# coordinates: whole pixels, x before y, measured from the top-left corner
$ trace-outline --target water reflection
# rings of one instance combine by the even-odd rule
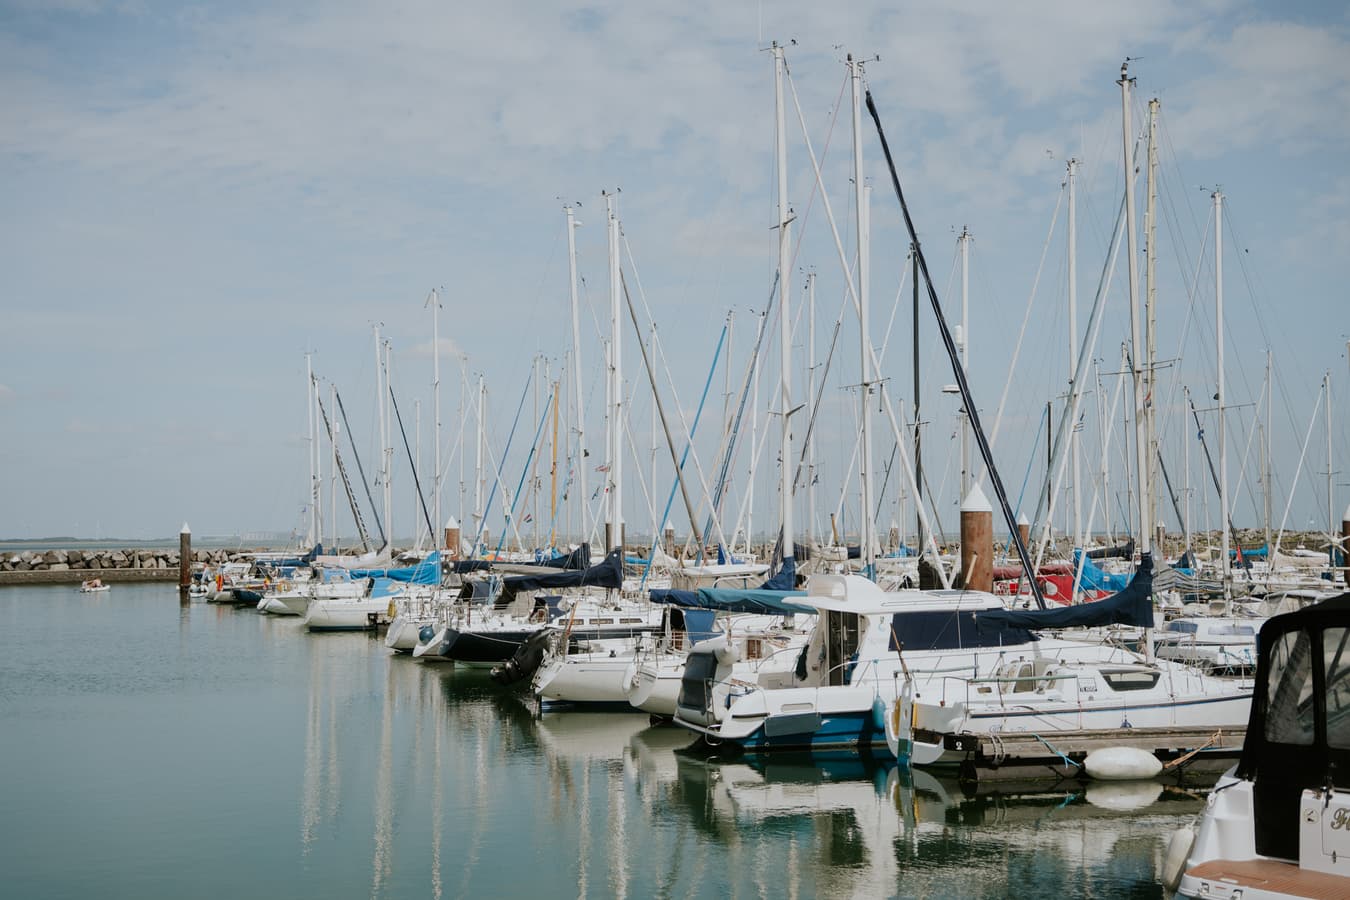
[[[309,636],[293,621],[199,603],[180,610],[172,592],[118,590],[115,606],[49,592],[0,597],[0,683],[1,786],[12,824],[0,823],[0,867],[14,896],[90,896],[115,883],[126,896],[165,897],[256,893],[287,897],[608,896],[1160,896],[1153,871],[1167,833],[1200,809],[1199,795],[1153,784],[966,789],[955,782],[845,757],[706,759],[687,751],[692,737],[680,729],[649,726],[644,715],[557,713],[540,717],[519,693],[493,684],[486,673],[389,656],[382,643],[363,634]],[[59,658],[28,636],[94,630],[101,636],[80,656]],[[221,835],[229,835],[232,854],[219,853]]]

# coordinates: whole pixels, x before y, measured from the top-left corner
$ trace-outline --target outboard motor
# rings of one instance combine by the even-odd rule
[[[490,671],[490,678],[502,685],[510,685],[522,680],[531,678],[540,665],[555,634],[555,630],[547,628],[536,632],[527,639],[510,659]]]

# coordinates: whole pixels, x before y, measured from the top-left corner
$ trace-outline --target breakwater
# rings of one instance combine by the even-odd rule
[[[134,549],[38,550],[0,551],[0,584],[78,583],[87,579],[98,578],[108,582],[169,581],[177,580],[180,558],[178,549]],[[213,565],[251,556],[256,550],[199,549],[191,553],[192,562]]]

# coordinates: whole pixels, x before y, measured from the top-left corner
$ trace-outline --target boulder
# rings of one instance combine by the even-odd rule
[[[66,562],[66,553],[62,550],[49,550],[43,554],[43,560],[49,565]]]
[[[127,554],[121,551],[117,551],[111,554],[110,559],[113,566],[119,568],[126,567],[128,560]]]
[[[67,571],[71,568],[69,564],[62,562],[58,563],[53,563],[49,565],[49,571]]]
[[[29,571],[32,567],[30,563],[21,559],[19,562],[13,564],[13,571]]]

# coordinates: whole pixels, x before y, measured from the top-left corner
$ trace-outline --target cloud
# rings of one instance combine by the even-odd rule
[[[10,387],[4,384],[0,384],[0,404],[5,404],[12,401],[16,397],[16,392]]]
[[[438,343],[440,356],[443,363],[443,379],[450,369],[444,367],[452,365],[463,352],[457,342],[452,337],[440,336]],[[412,357],[428,359],[432,358],[435,346],[431,340],[416,344],[405,351],[405,355]],[[441,327],[447,330],[453,326],[453,321],[447,322],[447,317],[443,316]]]

